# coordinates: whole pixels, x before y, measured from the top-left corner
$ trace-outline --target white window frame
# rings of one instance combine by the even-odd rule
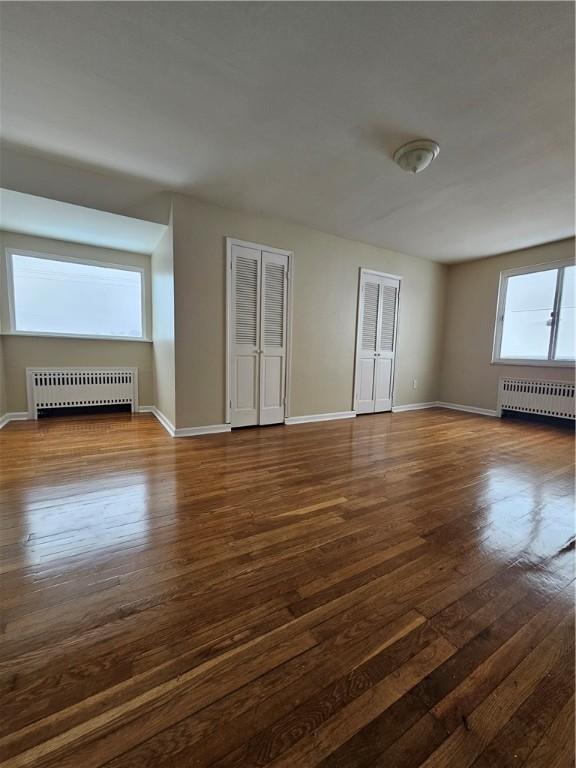
[[[114,340],[140,342],[150,341],[147,331],[148,327],[147,296],[147,276],[145,268],[133,265],[115,263],[94,259],[32,251],[14,247],[10,247],[5,250],[6,274],[6,286],[8,298],[8,314],[9,324],[8,335],[40,337],[72,338]],[[141,273],[141,336],[117,336],[102,334],[81,334],[17,330],[16,325],[13,268],[13,255],[43,259],[51,261],[68,262],[84,265],[115,269]]]
[[[570,259],[556,262],[508,269],[500,273],[497,308],[492,357],[491,364],[552,367],[574,367],[574,359],[554,359],[556,347],[558,326],[557,320],[559,313],[564,273],[562,269],[575,264]],[[502,341],[508,279],[515,276],[545,271],[560,270],[557,280],[553,311],[555,321],[552,326],[547,359],[517,358],[502,358],[500,354]]]

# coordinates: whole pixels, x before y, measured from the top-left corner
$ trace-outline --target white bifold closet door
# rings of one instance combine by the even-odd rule
[[[400,280],[375,273],[362,272],[361,277],[356,368],[356,396],[355,409],[357,413],[364,413],[388,411],[392,409],[392,397],[399,290]]]
[[[288,256],[233,244],[231,250],[231,267],[232,277],[230,297],[230,418],[232,427],[284,423],[286,394]]]

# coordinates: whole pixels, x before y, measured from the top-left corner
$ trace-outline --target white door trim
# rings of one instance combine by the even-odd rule
[[[227,236],[226,241],[226,314],[225,319],[226,325],[225,342],[225,424],[231,424],[230,401],[231,396],[230,387],[230,352],[232,347],[231,330],[232,268],[232,246],[238,246],[250,248],[286,256],[288,260],[287,313],[287,324],[285,390],[286,394],[285,413],[285,418],[290,416],[291,392],[292,313],[293,303],[293,258],[294,252]]]
[[[356,412],[357,385],[358,367],[358,356],[360,351],[361,337],[361,316],[360,318],[362,282],[365,275],[372,275],[396,280],[399,282],[398,291],[396,315],[396,322],[394,332],[394,350],[391,388],[392,410],[394,407],[394,393],[396,372],[397,354],[397,342],[398,328],[400,320],[400,304],[402,281],[402,276],[392,274],[378,271],[368,268],[360,268],[358,282],[356,323],[357,327],[354,361],[354,376],[352,406],[352,410]]]

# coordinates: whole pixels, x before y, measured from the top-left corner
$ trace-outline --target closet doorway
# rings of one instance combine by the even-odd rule
[[[234,427],[283,423],[286,418],[289,389],[290,351],[291,264],[292,252],[234,239],[227,237],[227,366],[226,421]]]
[[[392,409],[399,298],[401,277],[364,269],[360,269],[354,395],[354,410],[359,414],[388,411]]]

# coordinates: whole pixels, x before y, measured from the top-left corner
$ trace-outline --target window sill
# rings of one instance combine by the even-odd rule
[[[146,338],[127,337],[105,336],[98,336],[74,334],[40,333],[42,332],[12,332],[8,331],[1,334],[0,335],[10,337],[46,338],[57,339],[95,340],[100,341],[120,341],[129,342],[152,343],[152,339]]]
[[[515,366],[532,367],[542,367],[565,368],[573,368],[575,365],[575,361],[528,360],[515,360],[500,359],[496,360],[492,360],[491,365]]]

